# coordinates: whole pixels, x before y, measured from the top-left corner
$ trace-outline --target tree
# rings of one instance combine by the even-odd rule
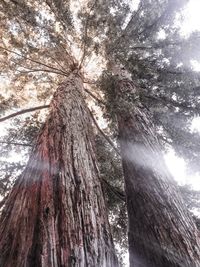
[[[151,115],[147,109],[143,106],[138,97],[138,90],[137,86],[127,78],[117,77],[112,87],[109,88],[112,99],[112,108],[117,116],[119,136],[118,135],[121,151],[122,163],[124,174],[126,198],[128,213],[128,227],[129,248],[130,266],[151,266],[155,267],[162,266],[198,266],[200,261],[199,242],[199,233],[191,215],[187,209],[175,182],[168,171],[163,158],[162,151],[156,132],[155,126],[153,125]]]
[[[187,1],[181,0],[140,0],[138,6],[131,6],[125,1],[85,1],[76,6],[75,1],[43,1],[37,0],[30,2],[22,1],[1,2],[3,33],[3,45],[1,49],[3,75],[10,80],[10,86],[14,87],[14,92],[20,92],[12,102],[2,96],[3,110],[27,102],[27,85],[31,80],[32,91],[38,93],[34,101],[42,100],[42,105],[47,105],[56,83],[62,82],[75,69],[84,71],[84,81],[91,83],[87,92],[101,107],[106,117],[110,119],[107,133],[116,141],[118,135],[126,140],[120,140],[123,165],[126,186],[129,222],[129,228],[138,227],[139,222],[134,220],[141,217],[140,234],[145,233],[149,223],[143,216],[142,209],[149,211],[153,225],[150,240],[156,240],[156,244],[143,254],[145,264],[151,262],[149,254],[152,248],[153,265],[167,264],[162,257],[165,257],[169,264],[169,253],[163,256],[163,252],[169,251],[171,247],[178,253],[177,257],[171,258],[171,265],[180,266],[179,261],[184,260],[186,265],[190,264],[197,265],[199,254],[197,243],[197,230],[180,197],[162,159],[161,150],[165,149],[167,144],[172,145],[176,152],[184,156],[194,171],[198,171],[199,147],[199,135],[192,133],[189,128],[192,118],[199,114],[199,105],[197,96],[199,91],[199,74],[192,69],[191,60],[199,60],[199,37],[197,32],[187,38],[180,36],[176,20],[180,14],[181,9]],[[160,238],[153,226],[163,228],[162,222],[157,219],[155,209],[157,202],[152,202],[155,198],[160,204],[168,205],[167,211],[178,223],[173,225],[167,218],[165,222],[171,232],[171,236],[176,236],[180,241],[181,249],[173,240],[166,237]],[[99,84],[96,80],[96,76],[89,71],[90,60],[101,62],[101,66],[109,77],[106,81],[106,90],[96,91]],[[135,169],[135,164],[127,162],[125,145],[132,142],[129,148],[134,148],[130,156],[134,157],[135,152],[146,159],[146,166]],[[162,173],[150,156],[139,153],[132,131],[137,133],[140,142],[144,149],[158,155]],[[138,217],[133,218],[130,206],[133,199],[131,193],[140,191],[143,197],[134,195],[137,201]],[[119,69],[120,77],[124,68],[129,77],[117,79],[113,86],[113,69]],[[141,250],[143,239],[134,248],[130,239],[130,250],[137,254]],[[187,240],[186,250],[191,247],[191,253],[196,251],[196,256],[185,253],[185,259],[182,259],[184,249],[182,244]],[[138,183],[138,176],[143,180],[144,189],[139,183],[138,188],[130,186],[134,180]],[[194,229],[194,235],[185,237],[186,228],[190,234]],[[149,202],[145,202],[145,189],[148,193]],[[153,190],[146,184],[149,176]],[[105,168],[100,169],[105,179]],[[161,182],[159,177],[166,177],[166,181]],[[180,221],[183,228],[177,230]],[[122,196],[121,191],[117,187],[118,195]],[[116,192],[109,183],[105,183],[110,188]],[[92,68],[92,72],[97,72],[97,67]],[[157,193],[163,192],[159,200]],[[107,137],[108,144],[114,146]],[[169,233],[165,228],[161,233]],[[138,133],[136,130],[134,124],[138,125]],[[185,217],[188,224],[183,223]],[[131,264],[134,259],[131,255]],[[166,186],[170,191],[165,191]],[[155,247],[160,248],[156,252]],[[152,173],[152,169],[157,171]]]
[[[180,38],[173,29],[168,29],[170,21],[175,13],[172,1],[161,2],[160,9],[157,14],[148,5],[145,1],[140,1],[141,5],[132,17],[123,32],[123,41],[117,39],[111,47],[115,52],[108,49],[107,53],[112,55],[110,70],[111,74],[118,75],[113,77],[105,73],[106,78],[102,82],[107,100],[107,107],[112,118],[117,125],[124,175],[128,214],[128,225],[130,266],[199,266],[200,262],[199,239],[199,233],[192,217],[189,213],[171,176],[168,172],[161,153],[163,149],[159,141],[160,137],[167,141],[169,135],[175,144],[180,142],[182,151],[188,143],[183,144],[177,136],[176,125],[178,117],[180,125],[187,116],[187,119],[199,111],[198,104],[192,94],[189,98],[188,91],[192,92],[191,84],[196,87],[199,81],[199,75],[189,71],[185,66],[192,57],[184,54],[184,50],[187,46],[188,41],[184,40],[184,48],[180,42]],[[156,37],[159,29],[163,29],[167,36],[165,42],[159,42]],[[183,85],[180,92],[176,85],[182,85],[183,82],[190,88],[185,91]],[[195,45],[195,34],[190,41],[190,45]],[[148,12],[148,17],[145,23],[144,12]],[[177,64],[181,62],[183,66],[180,70]],[[182,5],[183,1],[177,1],[177,6]],[[184,127],[181,132],[186,136]],[[158,126],[162,127],[158,135]],[[178,50],[173,46],[178,43]],[[167,114],[163,104],[167,106]],[[158,107],[154,108],[156,100]],[[192,136],[191,132],[186,134]],[[187,77],[182,76],[187,73]],[[139,19],[138,23],[135,17]],[[172,74],[175,80],[172,80]],[[166,122],[168,127],[164,126]],[[192,153],[192,144],[190,148]],[[180,151],[180,147],[176,149]]]
[[[0,266],[113,266],[117,266],[117,264],[100,181],[93,146],[93,136],[91,128],[90,116],[82,96],[83,90],[82,80],[78,73],[72,73],[54,94],[50,107],[50,113],[46,122],[42,128],[36,142],[27,165],[21,176],[16,182],[9,196],[2,213],[0,226]]]

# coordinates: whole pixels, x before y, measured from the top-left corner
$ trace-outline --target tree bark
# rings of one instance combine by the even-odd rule
[[[83,87],[82,80],[78,74],[72,73],[56,92],[50,105],[50,114],[40,133],[25,170],[14,186],[7,200],[0,222],[0,267],[97,267],[107,267],[118,266],[116,258],[100,181],[94,151],[90,116],[82,95]]]
[[[139,89],[133,83],[130,79],[124,78],[116,83],[115,91],[116,113],[118,122],[119,134],[119,138],[125,182],[125,188],[127,200],[128,217],[129,231],[128,229],[130,264],[130,267],[200,267],[200,250],[199,233],[183,202],[179,192],[172,177],[166,167],[159,142],[156,136],[156,130],[152,122],[150,112],[140,102],[138,96]]]

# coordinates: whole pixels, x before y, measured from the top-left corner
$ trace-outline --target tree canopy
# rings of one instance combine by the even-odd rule
[[[162,145],[163,153],[171,146],[178,155],[184,158],[191,173],[199,172],[200,144],[199,132],[192,132],[191,128],[192,120],[200,115],[199,93],[200,89],[200,75],[193,67],[193,61],[200,61],[200,54],[199,50],[200,32],[192,32],[189,36],[185,36],[181,33],[180,29],[183,18],[182,12],[188,2],[187,0],[137,0],[133,1],[103,0],[85,1],[69,0],[33,0],[29,1],[21,0],[2,0],[0,4],[0,28],[1,36],[0,55],[1,59],[0,64],[0,122],[7,127],[5,134],[1,136],[0,189],[2,200],[0,205],[4,205],[4,200],[11,187],[13,182],[24,166],[39,129],[43,123],[48,112],[48,105],[57,86],[63,82],[73,70],[78,68],[83,74],[85,86],[85,97],[90,109],[96,131],[96,141],[97,153],[103,184],[105,189],[109,207],[111,220],[117,241],[126,247],[126,214],[124,200],[122,172],[120,157],[118,153],[118,142],[116,118],[113,111],[117,108],[113,103],[113,97],[111,89],[115,81],[113,69],[116,65],[140,87],[140,92],[133,97],[127,93],[127,98],[131,105],[140,100],[149,111],[157,130],[157,135]],[[198,193],[187,189],[180,188],[189,208],[194,208],[194,202],[190,199],[197,199]],[[23,114],[1,122],[3,117],[21,110]],[[34,108],[38,106],[42,108],[35,109],[34,113],[27,113],[24,109]],[[119,227],[122,231],[122,236],[118,234]],[[19,162],[15,159],[20,153]]]

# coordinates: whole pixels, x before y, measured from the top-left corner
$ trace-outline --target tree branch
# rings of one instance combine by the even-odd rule
[[[25,56],[21,54],[11,50],[4,47],[0,46],[0,49],[2,49],[9,52],[17,55],[24,58],[25,59],[33,62],[44,66],[51,69],[61,72],[64,74],[65,74],[65,76],[69,74],[65,72],[58,68],[56,68],[52,66],[50,66],[41,62]]]
[[[3,200],[0,201],[0,210],[2,208],[5,203],[7,199],[7,197],[4,197]]]
[[[88,36],[87,37],[88,28],[88,24],[90,15],[92,10],[96,4],[97,0],[95,0],[93,5],[91,7],[89,11],[88,15],[86,19],[84,33],[83,43],[84,41],[83,49],[83,53],[82,57],[80,61],[79,68],[80,69],[84,60],[86,52],[86,41],[88,40],[86,40]]]
[[[199,114],[200,112],[200,108],[198,107],[193,106],[195,107],[189,106],[187,102],[180,102],[180,103],[172,99],[170,99],[164,96],[158,96],[144,95],[143,93],[142,97],[144,97],[148,99],[151,99],[155,101],[160,102],[160,101],[166,104],[170,104],[175,107],[182,108],[182,109],[189,110],[195,112]]]
[[[87,93],[97,102],[101,104],[105,105],[104,101],[100,99],[91,92],[86,88],[84,88]]]
[[[40,109],[49,108],[49,105],[41,105],[43,106],[39,106],[31,108],[21,110],[17,112],[11,114],[7,116],[0,118],[0,122],[2,122],[8,119],[15,117],[19,115],[21,115],[25,113],[32,112]]]
[[[95,119],[90,109],[88,108],[90,114],[93,121],[93,122],[97,128],[100,133],[110,145],[115,151],[119,156],[120,154],[120,152],[119,151],[108,136],[102,131]]]
[[[104,178],[102,178],[102,181],[109,190],[113,193],[121,200],[124,202],[126,201],[125,194],[124,192],[117,188],[113,186]]]
[[[148,50],[155,49],[159,49],[172,45],[177,45],[177,46],[183,43],[183,41],[178,41],[180,42],[164,42],[155,44],[151,46],[135,46],[131,47],[131,50]]]
[[[133,21],[138,15],[140,12],[142,8],[142,3],[141,1],[137,10],[133,12],[129,21],[125,27],[126,28],[122,29],[120,34],[117,38],[113,43],[113,44],[109,50],[108,53],[109,56],[110,54],[119,44],[122,38],[128,37],[127,36],[127,34],[130,26]]]
[[[12,142],[0,141],[0,144],[15,145],[26,146],[33,147],[31,146],[33,145],[24,143]]]
[[[54,73],[64,76],[68,77],[67,76],[69,75],[64,74],[64,73],[52,70],[42,69],[31,69],[27,71],[15,70],[18,72],[19,72],[23,74],[24,72],[24,74],[26,73],[39,72],[43,72]]]
[[[160,49],[164,48],[168,46],[179,46],[179,45],[183,46],[183,44],[187,44],[189,41],[188,39],[184,40],[186,39],[180,39],[182,40],[173,42],[165,40],[160,42],[154,43],[154,44],[150,46],[146,45],[148,46],[143,45],[133,46],[132,45],[131,50],[147,50],[156,49]],[[199,37],[196,38],[199,39]]]

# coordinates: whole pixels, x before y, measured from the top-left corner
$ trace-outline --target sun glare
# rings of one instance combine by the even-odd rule
[[[176,156],[173,150],[169,150],[167,154],[165,156],[165,160],[168,167],[178,184],[182,185],[187,184],[191,185],[195,190],[200,190],[200,176],[198,175],[188,176],[186,172],[186,165],[185,160]],[[190,33],[195,31],[200,30],[200,18],[199,14],[200,8],[200,0],[189,0],[183,12],[183,18],[184,16],[183,22],[181,26],[181,33],[185,36],[189,36]],[[200,133],[200,117],[196,117],[192,122],[191,130],[196,131]],[[196,71],[200,71],[200,62],[196,61],[192,61],[194,62],[191,62],[194,70]]]
[[[180,158],[176,156],[174,151],[171,148],[165,156],[165,160],[169,170],[178,183],[180,185],[184,185],[186,182],[186,169],[184,159]]]
[[[176,181],[180,186],[187,185],[191,186],[194,190],[200,190],[200,175],[198,174],[191,175],[187,175],[186,163],[185,163],[184,159],[177,156],[173,150],[174,149],[169,149],[168,153],[164,156],[165,160],[165,161],[170,172]]]
[[[186,6],[183,13],[184,19],[183,23],[181,27],[181,30],[182,34],[187,35],[194,31],[200,30],[200,18],[199,14],[200,8],[200,0],[190,0]]]

